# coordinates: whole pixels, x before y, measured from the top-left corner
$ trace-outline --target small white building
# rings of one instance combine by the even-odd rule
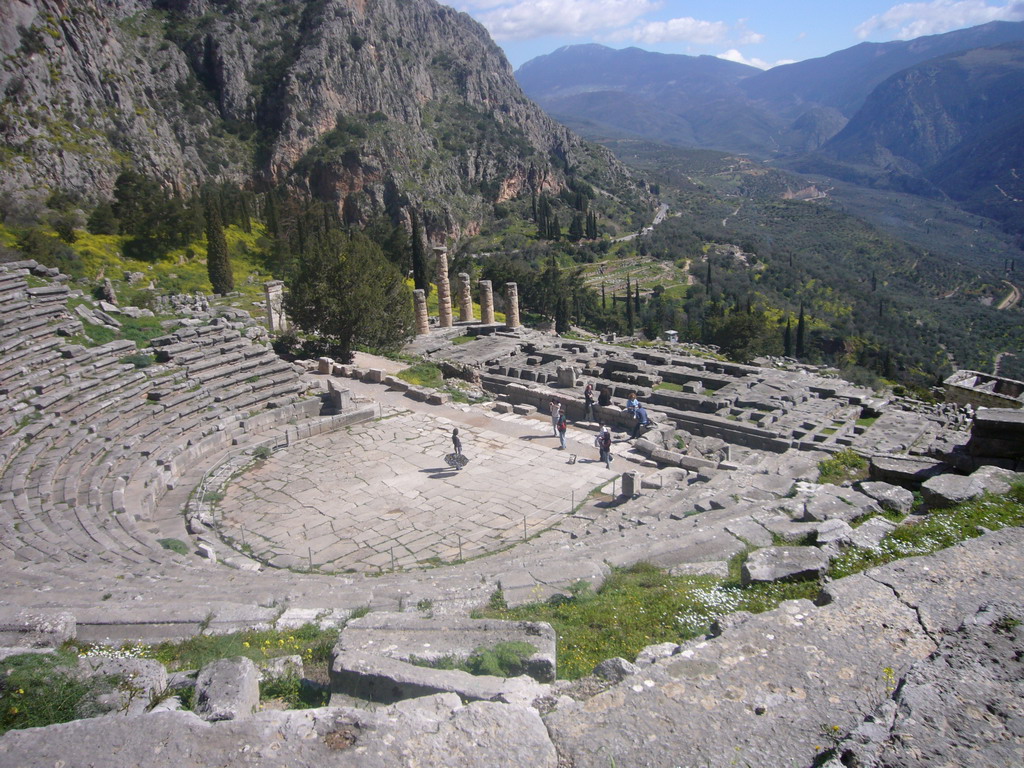
[[[678,343],[678,332],[675,330],[665,330],[663,333],[664,338],[667,342],[674,343]]]

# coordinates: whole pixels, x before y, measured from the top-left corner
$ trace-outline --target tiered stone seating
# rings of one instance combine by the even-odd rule
[[[0,271],[0,327],[0,394],[10,406],[0,421],[0,558],[31,562],[108,564],[127,566],[186,562],[182,557],[161,547],[155,536],[139,527],[182,474],[252,433],[281,426],[290,418],[316,415],[320,401],[283,409],[268,419],[251,419],[252,410],[295,401],[304,388],[294,368],[226,325],[190,326],[153,341],[159,364],[141,370],[119,361],[137,350],[133,341],[117,341],[91,348],[69,344],[57,333],[61,320],[66,318],[67,287],[60,285],[28,287],[25,270]]]

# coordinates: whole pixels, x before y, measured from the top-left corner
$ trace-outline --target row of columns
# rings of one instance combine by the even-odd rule
[[[451,288],[448,273],[447,252],[443,249],[435,249],[436,263],[439,327],[445,328],[453,326]],[[471,280],[469,273],[459,273],[459,322],[469,322],[473,320]],[[417,335],[429,334],[429,322],[426,293],[423,289],[413,290]],[[517,328],[520,324],[519,317],[518,288],[516,283],[510,281],[506,286],[506,328]],[[482,324],[491,324],[495,323],[492,285],[490,280],[480,280],[479,284],[480,290],[481,320]]]

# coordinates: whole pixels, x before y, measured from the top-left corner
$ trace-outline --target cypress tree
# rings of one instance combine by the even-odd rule
[[[706,294],[710,295],[711,291],[712,279],[711,263],[709,258],[707,263],[706,286]]]
[[[208,275],[214,293],[223,295],[231,292],[234,288],[233,277],[219,206],[211,197],[207,197],[206,211],[207,261]]]
[[[634,301],[634,310],[638,316],[641,308],[640,294],[639,289],[639,285],[638,281],[634,283],[634,290],[635,294]]]
[[[425,291],[425,295],[429,297],[430,289],[429,273],[418,215],[413,209],[410,213],[411,221],[411,256],[414,287]]]
[[[607,309],[606,296],[606,288],[605,283],[602,282],[601,290],[601,294],[602,310]]]
[[[796,344],[795,353],[797,358],[803,358],[805,355],[805,317],[803,304],[801,303],[799,312],[797,329],[796,334]]]
[[[633,304],[630,300],[632,290],[629,276],[627,276],[627,281],[625,297],[627,326],[629,335],[634,334],[634,315]]]
[[[783,338],[784,346],[784,355],[787,357],[793,357],[793,350],[791,326],[791,320],[787,315],[787,320]]]

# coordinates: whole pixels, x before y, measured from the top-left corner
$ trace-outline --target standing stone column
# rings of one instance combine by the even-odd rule
[[[506,285],[506,328],[513,329],[520,327],[519,311],[518,290],[517,283],[509,281]]]
[[[469,322],[473,321],[473,312],[470,275],[467,273],[459,273],[458,277],[459,281],[459,318],[460,322]]]
[[[482,324],[491,324],[495,323],[492,284],[490,280],[480,280],[478,283],[480,290],[481,320]]]
[[[283,304],[283,295],[284,283],[278,279],[264,283],[268,329],[271,334],[285,333],[288,329],[288,323]]]
[[[426,292],[422,289],[415,289],[413,292],[415,317],[416,323],[416,331],[417,335],[425,335],[429,333],[429,323]]]
[[[448,271],[447,251],[444,247],[434,247],[436,262],[436,273],[439,313],[439,327],[444,328],[452,327],[453,323],[451,299],[451,292]]]

